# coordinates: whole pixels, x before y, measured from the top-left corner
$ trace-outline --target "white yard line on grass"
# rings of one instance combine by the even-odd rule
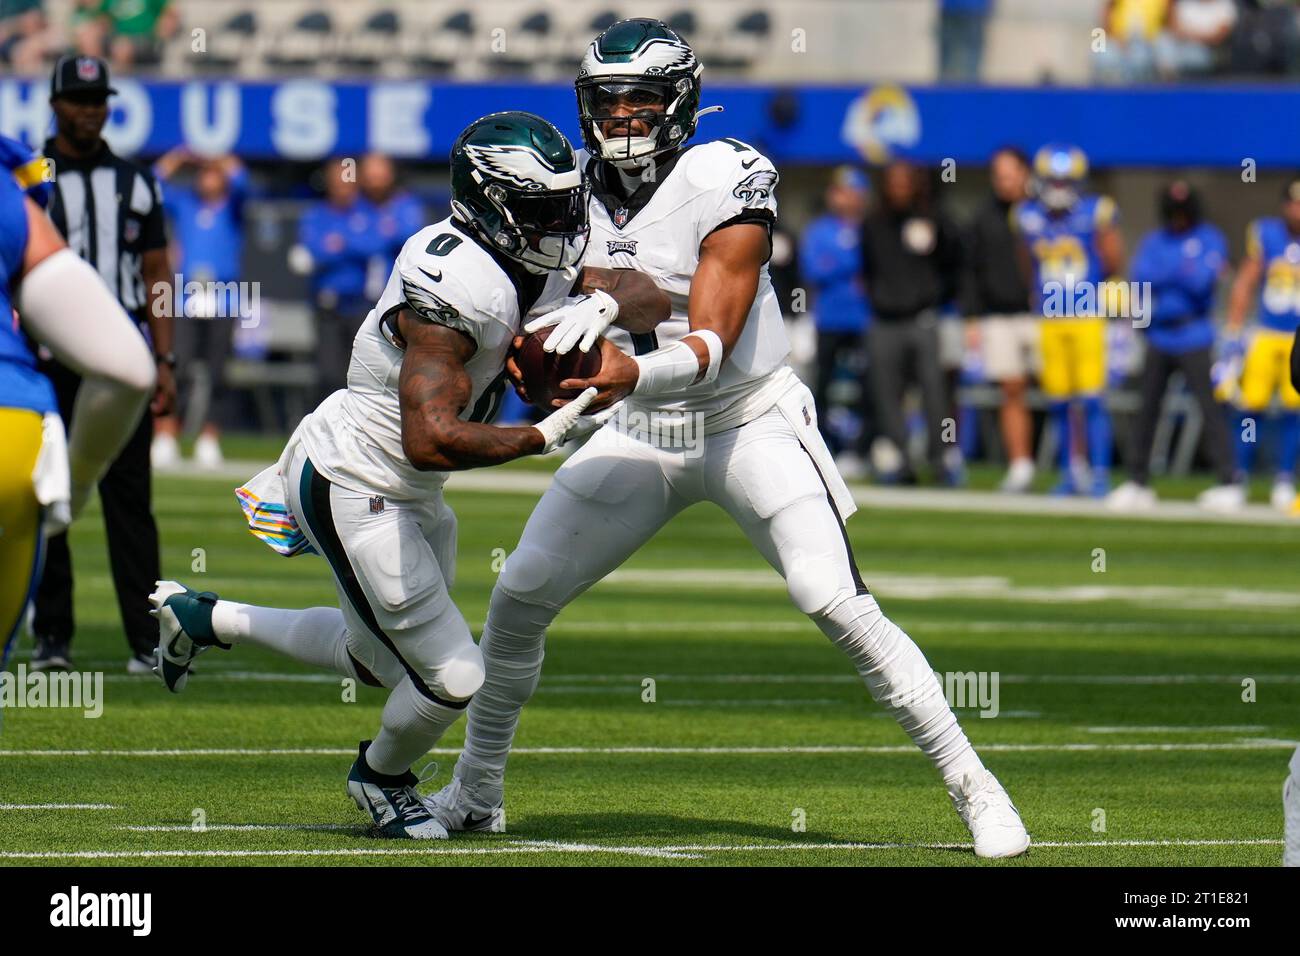
[[[651,672],[643,674],[567,674],[543,675],[542,691],[578,693],[607,693],[622,692],[622,688],[613,685],[635,685],[638,690],[645,677],[653,677],[658,683],[783,685],[792,684],[830,684],[861,685],[861,678],[851,673],[831,674],[661,674]],[[1007,684],[1154,685],[1220,683],[1238,684],[1248,676],[1259,684],[1300,684],[1300,674],[1157,674],[1135,675],[1111,674],[1025,674],[999,673],[999,682]],[[314,683],[338,685],[342,678],[336,675],[236,670],[223,670],[205,663],[197,679],[204,681]],[[122,675],[123,682],[144,679]],[[593,685],[591,690],[582,690],[578,685]],[[115,675],[106,675],[106,679],[116,680]]]
[[[811,843],[737,844],[615,845],[543,840],[509,840],[495,846],[406,848],[379,847],[322,849],[317,848],[258,850],[233,849],[217,850],[90,850],[60,851],[1,851],[0,860],[109,860],[230,858],[234,859],[307,857],[312,858],[481,856],[553,853],[564,854],[602,854],[669,859],[702,859],[706,854],[739,853],[850,851],[863,852],[902,850],[972,850],[971,843]],[[1033,849],[1085,849],[1250,846],[1281,846],[1281,839],[1167,839],[1157,840],[1048,841],[1033,843]]]
[[[873,755],[906,754],[920,756],[922,751],[911,745],[796,745],[792,746],[729,746],[695,747],[651,746],[569,747],[519,747],[512,751],[513,756],[592,755],[686,756],[691,755]],[[1286,739],[1260,738],[1221,742],[1165,742],[1100,743],[1090,742],[1012,744],[986,743],[978,748],[983,752],[1028,753],[1109,752],[1251,751],[1295,748],[1300,742]],[[238,756],[336,756],[355,755],[355,748],[195,748],[191,749],[57,749],[0,750],[0,757],[111,757],[134,758]],[[440,756],[460,755],[460,748],[434,748],[428,753]]]
[[[1264,725],[1180,725],[1120,726],[1093,726],[1082,728],[1086,733],[1104,734],[1150,733],[1169,734],[1208,732],[1221,733],[1227,732],[1248,733],[1256,733],[1265,731],[1269,728]]]
[[[573,683],[639,683],[647,677],[653,677],[657,682],[720,684],[860,684],[862,679],[852,674],[661,674],[650,672],[642,674],[574,674],[552,675],[551,680]],[[1059,674],[1025,674],[999,673],[1001,683],[1098,684],[1141,685],[1158,684],[1239,683],[1246,675],[1204,674],[1091,675]],[[1258,683],[1300,683],[1300,674],[1258,674],[1249,676]]]
[[[1145,621],[1114,622],[1018,620],[958,620],[916,617],[906,613],[896,616],[909,631],[923,627],[926,633],[1010,633],[1014,632],[1088,634],[1136,634],[1154,636],[1172,634],[1211,635],[1238,634],[1253,636],[1280,634],[1290,636],[1296,633],[1296,627],[1290,622],[1248,623]],[[786,620],[736,620],[612,621],[569,621],[562,618],[548,629],[552,633],[606,634],[747,633],[797,633],[820,634],[816,626],[806,619]]]
[[[364,832],[367,828],[362,824],[349,825],[343,824],[206,824],[197,830],[193,824],[178,824],[176,825],[120,825],[114,828],[123,831],[146,833],[164,833],[245,832],[274,831],[313,831]]]
[[[851,488],[855,502],[867,508],[898,511],[928,511],[1055,516],[1067,515],[1115,521],[1197,523],[1300,527],[1300,523],[1288,520],[1266,505],[1254,504],[1235,514],[1220,514],[1207,511],[1188,501],[1161,501],[1152,509],[1143,512],[1120,514],[1107,510],[1101,501],[1089,499],[1059,498],[1040,495],[1009,495],[993,492],[952,489],[934,490],[874,487],[855,485]],[[495,469],[476,469],[451,474],[447,487],[451,491],[540,495],[550,486],[552,473]],[[171,477],[244,481],[273,462],[227,460],[220,469],[203,472],[186,462],[181,468],[158,473]]]
[[[0,811],[95,811],[120,809],[118,805],[104,804],[95,804],[91,803],[79,804],[72,803],[68,804],[50,803],[46,804],[0,804]]]
[[[1034,586],[1013,584],[1008,578],[992,576],[907,575],[862,569],[862,576],[873,592],[885,598],[918,600],[961,599],[990,600],[1039,604],[1090,604],[1105,601],[1138,603],[1148,607],[1206,610],[1237,608],[1259,611],[1300,609],[1300,592],[1208,587],[1095,585],[1065,586]],[[763,569],[682,568],[674,569],[624,569],[613,571],[596,587],[619,586],[704,590],[759,590],[784,591],[785,583],[775,571]]]

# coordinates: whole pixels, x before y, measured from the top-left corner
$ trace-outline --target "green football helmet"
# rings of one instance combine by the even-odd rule
[[[589,188],[578,166],[575,151],[564,135],[550,122],[527,112],[511,111],[489,114],[469,125],[458,137],[450,154],[453,214],[494,249],[535,273],[572,268],[582,260],[589,232],[588,204]]]
[[[700,101],[702,66],[685,40],[661,21],[635,17],[614,23],[593,41],[583,59],[575,83],[584,145],[593,155],[625,168],[634,168],[683,145],[695,131]],[[649,135],[633,135],[631,124],[624,124],[620,133],[617,121],[632,116],[649,125]]]

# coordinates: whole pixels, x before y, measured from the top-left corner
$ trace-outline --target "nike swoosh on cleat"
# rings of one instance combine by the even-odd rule
[[[183,631],[182,631],[175,635],[168,645],[168,653],[171,657],[180,658],[181,656],[178,651],[176,645],[180,638],[186,636]]]
[[[471,813],[467,813],[463,824],[465,829],[476,829],[493,822],[496,813],[490,814],[481,818],[477,818]]]

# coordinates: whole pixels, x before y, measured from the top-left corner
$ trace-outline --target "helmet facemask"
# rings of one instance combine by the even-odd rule
[[[523,190],[498,182],[489,182],[482,191],[489,207],[474,214],[458,201],[453,202],[457,215],[477,227],[493,248],[535,273],[570,270],[580,262],[586,249],[589,232],[589,186],[585,181],[578,186],[557,191]]]
[[[694,110],[698,100],[698,87],[689,76],[666,77],[623,75],[580,78],[576,84],[581,126],[587,145],[602,158],[625,170],[642,167],[655,157],[681,146],[694,130]],[[632,131],[634,119],[649,127],[648,135],[635,135]],[[683,121],[683,112],[690,118],[689,123]]]
[[[1053,178],[1038,181],[1037,188],[1037,196],[1044,207],[1053,212],[1064,212],[1074,207],[1079,201],[1079,184],[1074,180]]]

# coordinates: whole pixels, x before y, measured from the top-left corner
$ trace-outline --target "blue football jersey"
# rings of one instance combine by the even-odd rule
[[[20,327],[13,306],[13,296],[28,241],[28,227],[24,193],[12,177],[0,176],[0,407],[23,408],[44,413],[56,410],[53,390],[48,380],[36,368],[35,358]]]
[[[1105,196],[1091,195],[1082,197],[1075,207],[1062,215],[1053,216],[1037,200],[1029,200],[1016,207],[1012,214],[1013,226],[1026,242],[1034,267],[1033,293],[1040,302],[1048,293],[1045,289],[1057,284],[1065,288],[1084,283],[1090,284],[1094,292],[1107,277],[1097,248],[1096,233],[1115,224],[1118,218],[1114,201]]]
[[[1275,217],[1257,219],[1249,225],[1247,236],[1247,255],[1262,262],[1264,273],[1259,298],[1258,316],[1260,324],[1266,328],[1292,333],[1300,326],[1300,236],[1291,235],[1282,219]]]

